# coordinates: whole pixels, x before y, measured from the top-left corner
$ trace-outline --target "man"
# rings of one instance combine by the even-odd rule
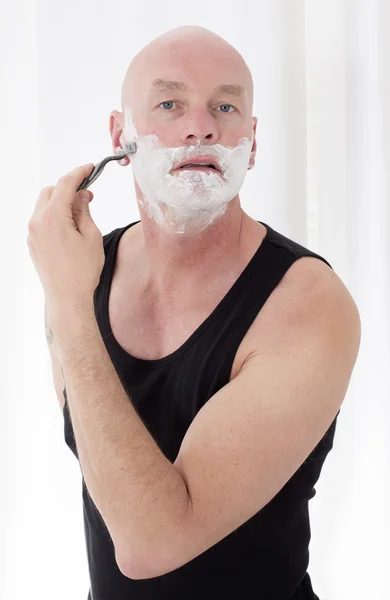
[[[46,319],[57,392],[64,412],[66,441],[81,463],[85,528],[93,600],[234,598],[272,600],[307,600],[315,598],[308,572],[310,531],[308,504],[333,440],[337,417],[349,383],[360,345],[359,311],[345,286],[325,259],[244,213],[238,193],[247,171],[255,165],[257,119],[252,117],[253,85],[250,72],[240,54],[217,35],[200,27],[183,27],[168,32],[145,47],[131,62],[122,89],[122,113],[113,110],[109,122],[114,151],[135,140],[138,150],[121,163],[132,167],[141,220],[104,235],[104,265],[88,313],[77,304],[65,311],[58,291]],[[81,168],[56,187],[50,203],[59,205],[66,190],[74,192],[87,173]]]

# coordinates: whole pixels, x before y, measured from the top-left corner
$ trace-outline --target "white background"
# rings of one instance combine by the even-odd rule
[[[201,25],[224,37],[244,55],[255,82],[254,115],[258,117],[256,167],[249,171],[240,195],[244,211],[325,257],[345,283],[358,305],[362,322],[362,340],[359,356],[337,425],[334,447],[327,459],[310,506],[312,533],[309,572],[320,600],[388,600],[390,443],[389,374],[390,357],[389,180],[390,166],[390,3],[386,0],[258,0],[234,2],[177,2],[77,0],[1,0],[0,16],[1,220],[1,343],[0,466],[0,600],[86,600],[89,584],[82,518],[81,471],[63,439],[63,420],[54,391],[44,325],[43,292],[26,245],[27,224],[42,186],[55,185],[59,177],[80,164],[95,163],[112,153],[108,127],[110,110],[120,108],[120,89],[129,61],[148,42],[168,30],[181,25]],[[130,170],[111,162],[91,189],[95,195],[90,212],[103,234],[139,218]]]

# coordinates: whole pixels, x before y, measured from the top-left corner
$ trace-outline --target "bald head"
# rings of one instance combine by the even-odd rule
[[[235,84],[243,86],[246,99],[251,111],[253,104],[253,80],[249,69],[241,54],[223,38],[208,29],[197,26],[182,26],[169,31],[154,39],[139,52],[132,60],[127,70],[122,87],[121,96],[122,111],[126,105],[133,110],[140,96],[149,92],[149,87],[156,78],[168,79],[170,74],[175,75],[175,71],[179,70],[186,75],[185,79],[191,84],[193,76],[194,81],[208,78],[222,84]],[[225,77],[226,81],[220,81],[221,77]]]

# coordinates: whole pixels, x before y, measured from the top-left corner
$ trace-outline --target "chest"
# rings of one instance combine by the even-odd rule
[[[116,340],[126,352],[138,358],[148,360],[156,360],[167,356],[181,347],[210,315],[222,299],[230,287],[231,282],[227,282],[203,298],[198,296],[196,306],[186,309],[170,306],[157,308],[153,300],[138,290],[136,284],[130,285],[114,273],[108,301],[108,310],[111,329]],[[245,359],[254,347],[257,324],[256,319],[240,344],[235,355],[229,379],[235,378]]]

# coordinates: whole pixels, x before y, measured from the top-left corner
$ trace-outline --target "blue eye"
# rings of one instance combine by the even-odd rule
[[[233,109],[232,105],[228,104],[221,104],[220,106],[228,107],[232,107]],[[228,113],[230,111],[222,111],[220,112],[224,112]]]
[[[172,101],[165,101],[161,103],[160,103],[159,107],[160,106],[162,105],[160,104],[166,104],[164,105],[169,104],[174,104],[174,102]]]

